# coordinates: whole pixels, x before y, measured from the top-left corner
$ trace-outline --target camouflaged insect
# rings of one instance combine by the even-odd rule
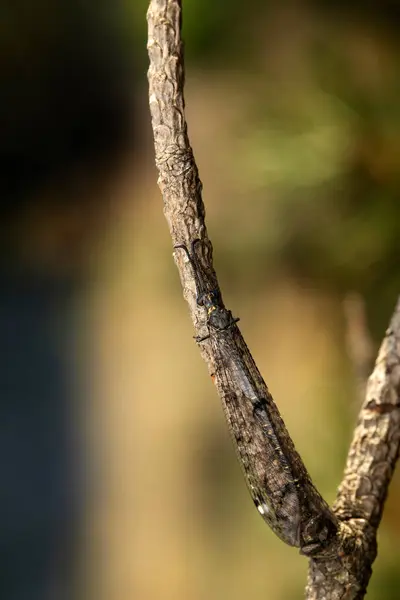
[[[187,245],[181,244],[174,247],[184,251],[193,271],[196,287],[198,305],[206,308],[206,320],[207,334],[196,338],[198,344],[208,340],[215,361],[215,372],[213,378],[222,399],[225,415],[251,496],[260,514],[275,533],[287,544],[301,548],[302,553],[311,555],[329,543],[337,528],[329,509],[313,485],[288,433],[277,408],[257,368],[236,324],[239,320],[224,306],[219,290],[212,289],[212,284],[197,252],[197,247],[201,245],[210,251],[208,243],[194,239],[189,252]]]

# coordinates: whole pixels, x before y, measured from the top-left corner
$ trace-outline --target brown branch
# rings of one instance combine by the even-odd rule
[[[308,600],[345,599],[362,599],[365,595],[377,551],[376,536],[389,486],[399,454],[400,440],[400,297],[378,354],[374,370],[368,381],[365,401],[362,406],[350,448],[343,480],[339,488],[334,510],[341,524],[342,547],[344,551],[341,569],[337,576],[321,579],[317,563],[311,561],[310,565],[307,592]]]
[[[173,245],[185,243],[188,247],[191,240],[198,238],[207,239],[207,233],[204,221],[205,211],[201,193],[202,185],[187,134],[187,127],[184,111],[185,106],[183,93],[184,81],[183,47],[181,39],[181,2],[177,0],[152,0],[147,13],[148,25],[148,51],[150,62],[148,73],[149,89],[149,99],[155,150],[155,160],[159,173],[158,184],[162,193],[164,202],[164,212],[170,229]],[[201,321],[202,311],[197,305],[194,281],[189,271],[184,269],[180,254],[177,264],[185,293],[196,329]]]
[[[307,589],[307,598],[325,600],[356,599],[363,598],[376,552],[375,538],[388,485],[398,453],[399,427],[399,393],[400,315],[398,306],[380,352],[374,373],[370,379],[366,401],[363,407],[350,451],[344,480],[340,488],[333,515],[313,485],[301,460],[296,451],[266,386],[250,357],[248,362],[255,373],[256,384],[263,392],[272,412],[271,421],[285,454],[281,464],[289,463],[292,480],[296,485],[296,500],[299,504],[300,523],[303,527],[300,538],[289,542],[271,522],[271,527],[289,543],[305,548],[310,532],[318,533],[321,544],[315,544],[315,552],[309,546],[304,553],[312,554]],[[164,200],[164,210],[174,245],[183,244],[189,248],[191,241],[201,238],[211,250],[204,221],[205,213],[201,193],[202,187],[188,138],[184,110],[183,88],[184,80],[183,54],[181,38],[181,0],[152,0],[148,9],[149,96],[155,147],[155,158],[159,173],[158,181]],[[203,340],[206,326],[204,306],[199,306],[196,300],[196,283],[192,266],[183,252],[175,252],[175,258],[196,332]],[[211,375],[222,371],[210,340],[201,344],[200,350]],[[207,275],[208,289],[219,290],[210,252],[202,252],[201,261]],[[238,352],[248,352],[247,347],[236,325],[229,340]],[[229,400],[229,381],[223,382],[216,375],[215,384],[226,409]],[[221,300],[221,310],[227,312]]]
[[[256,366],[238,327],[234,324],[215,347],[209,334],[209,311],[206,319],[204,306],[199,306],[197,300],[199,278],[195,279],[194,264],[183,251],[177,251],[175,257],[197,335],[202,341],[200,350],[219,393],[229,428],[234,439],[251,494],[260,513],[276,534],[289,544],[299,547],[304,554],[326,552],[335,541],[337,520],[314,486],[302,461],[296,450],[270,393]],[[148,42],[150,65],[148,74],[150,106],[154,136],[156,161],[159,172],[159,185],[163,195],[165,212],[174,245],[190,247],[193,240],[201,239],[201,278],[205,288],[218,298],[218,302],[211,309],[229,321],[230,312],[225,309],[212,261],[212,246],[207,236],[204,207],[201,196],[202,187],[188,138],[184,112],[183,83],[184,79],[182,45],[180,36],[181,16],[181,2],[177,0],[152,0],[148,12],[149,37]],[[226,365],[232,356],[236,364],[233,368]],[[223,356],[221,346],[228,353]]]

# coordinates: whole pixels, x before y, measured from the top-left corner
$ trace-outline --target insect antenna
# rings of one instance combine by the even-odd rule
[[[179,244],[174,246],[174,249],[182,249],[185,253],[192,267],[196,287],[197,297],[197,304],[202,307],[204,298],[207,293],[207,289],[204,281],[202,275],[202,268],[199,262],[195,251],[195,247],[198,242],[203,242],[198,238],[197,238],[191,242],[191,253],[185,244]]]

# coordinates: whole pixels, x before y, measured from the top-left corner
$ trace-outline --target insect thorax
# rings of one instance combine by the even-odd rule
[[[230,311],[228,311],[219,307],[213,306],[208,309],[208,322],[210,326],[217,330],[224,330],[229,328],[233,324],[233,319]]]

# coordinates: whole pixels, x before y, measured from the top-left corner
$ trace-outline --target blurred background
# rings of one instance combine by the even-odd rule
[[[157,600],[260,599],[287,600],[302,597],[308,561],[282,543],[267,529],[251,502],[229,438],[219,401],[192,337],[193,332],[176,273],[155,170],[147,97],[146,8],[145,0],[34,2],[16,0],[1,7],[1,140],[0,383],[1,389],[0,596],[9,600],[81,598]],[[241,320],[242,330],[315,483],[330,503],[334,500],[360,402],[360,380],[376,354],[399,293],[400,179],[400,9],[394,1],[344,3],[325,0],[243,1],[184,0],[188,130],[203,182],[208,226],[226,304]],[[384,600],[399,598],[400,476],[394,476],[379,535],[379,551],[367,597]]]

